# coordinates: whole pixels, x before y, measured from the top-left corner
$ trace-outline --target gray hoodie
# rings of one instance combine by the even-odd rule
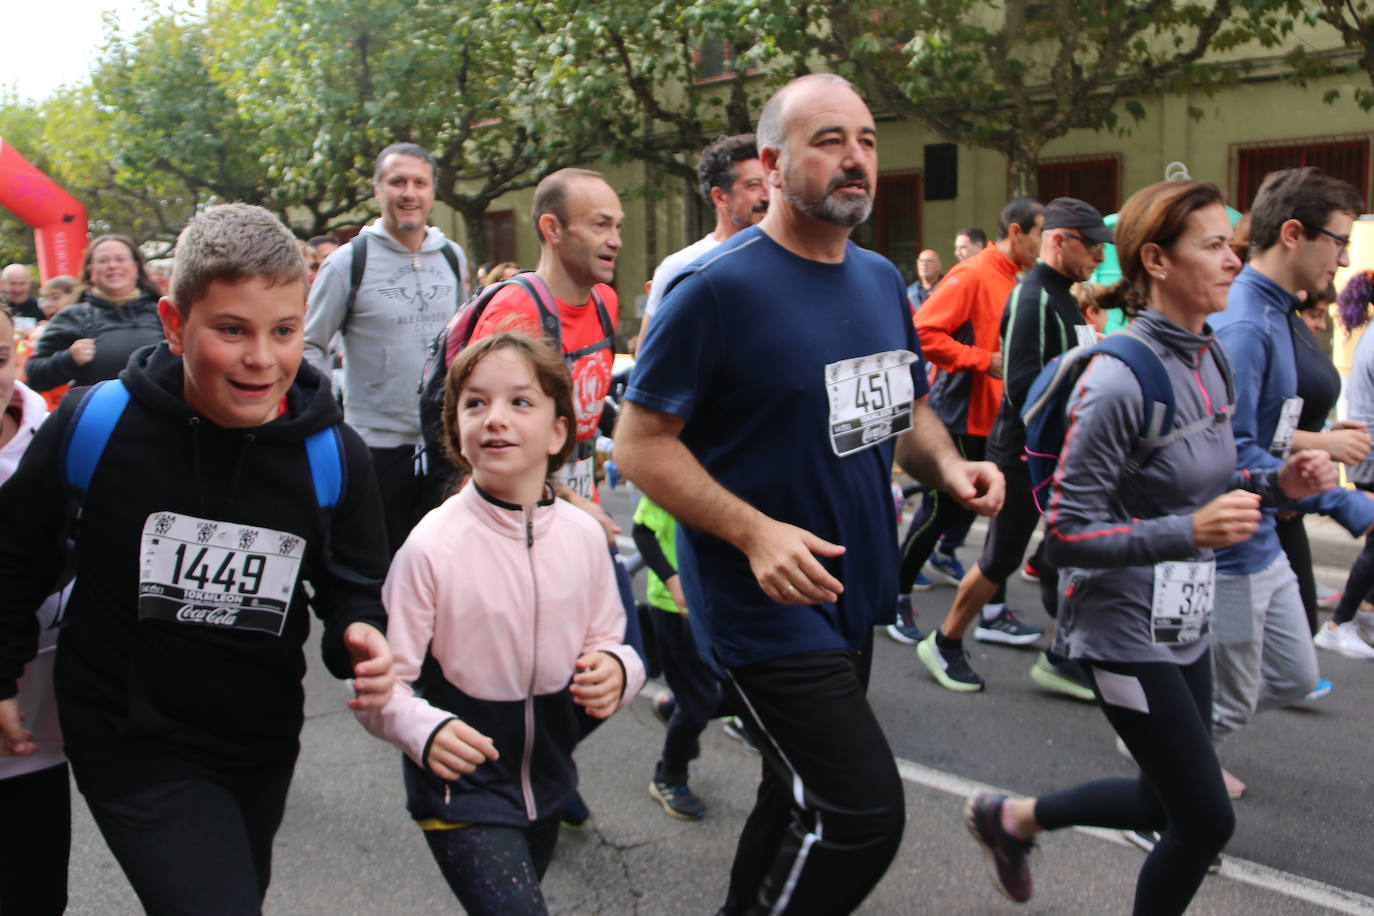
[[[1212,561],[1213,551],[1194,544],[1192,513],[1229,489],[1258,491],[1269,502],[1283,501],[1275,469],[1253,473],[1235,470],[1236,453],[1226,379],[1207,347],[1220,346],[1212,337],[1192,334],[1151,309],[1138,317],[1129,330],[1149,343],[1162,360],[1173,383],[1176,403],[1175,430],[1210,416],[1214,421],[1156,450],[1137,472],[1126,471],[1127,460],[1137,446],[1143,412],[1142,390],[1128,366],[1111,356],[1097,356],[1085,370],[1068,402],[1071,423],[1061,454],[1046,526],[1051,561],[1062,568],[1058,643],[1071,658],[1103,661],[1192,663],[1210,645],[1206,629],[1173,642],[1163,640],[1152,629],[1151,616],[1157,563],[1164,561]]]
[[[370,447],[387,448],[421,443],[418,390],[429,346],[466,296],[467,263],[462,249],[435,227],[430,227],[418,253],[413,253],[393,238],[377,219],[363,230],[368,246],[366,266],[351,313],[345,315],[354,245],[344,245],[324,260],[309,294],[304,356],[328,378],[328,347],[336,332],[342,337],[344,359],[344,410],[346,422],[355,428]],[[446,245],[453,246],[464,276],[455,278],[440,250]]]

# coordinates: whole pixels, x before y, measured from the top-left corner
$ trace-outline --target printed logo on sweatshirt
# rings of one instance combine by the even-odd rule
[[[306,547],[306,540],[294,534],[260,527],[202,519],[170,512],[151,513],[144,525],[141,544],[138,607],[140,619],[156,619],[180,624],[281,634]]]

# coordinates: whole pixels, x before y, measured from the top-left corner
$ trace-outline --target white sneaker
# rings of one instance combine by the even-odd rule
[[[1342,590],[1329,588],[1318,585],[1316,595],[1316,605],[1319,610],[1330,611],[1336,607],[1342,596]]]
[[[1355,616],[1355,620],[1358,632],[1362,639],[1367,643],[1374,644],[1374,612],[1366,611],[1358,611]]]
[[[1358,626],[1353,620],[1333,627],[1325,623],[1314,638],[1314,644],[1319,648],[1336,652],[1350,659],[1374,659],[1374,648],[1361,639],[1358,630]]]

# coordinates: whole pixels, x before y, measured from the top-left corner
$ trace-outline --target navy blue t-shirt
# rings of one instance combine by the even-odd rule
[[[743,231],[706,255],[698,268],[669,291],[645,338],[625,397],[640,405],[685,418],[681,439],[717,482],[762,512],[847,548],[841,558],[818,558],[845,587],[837,604],[778,605],[756,583],[745,554],[725,542],[685,526],[679,541],[679,562],[693,627],[703,652],[729,668],[805,652],[860,648],[874,625],[890,618],[897,587],[895,511],[890,485],[894,438],[883,439],[883,407],[893,395],[893,372],[909,373],[913,398],[926,395],[925,371],[901,275],[890,262],[849,242],[843,264],[821,263],[792,254],[755,227]],[[865,426],[845,435],[833,430],[832,397],[863,405]],[[869,356],[858,376],[843,361]]]

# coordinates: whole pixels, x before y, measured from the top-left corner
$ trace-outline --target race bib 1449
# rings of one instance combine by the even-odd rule
[[[160,512],[149,515],[142,532],[138,608],[140,619],[156,619],[180,624],[265,632],[281,636],[306,545],[304,538],[292,533],[246,525],[202,519],[171,512]]]
[[[894,350],[839,361],[825,366],[825,381],[829,402],[829,435],[834,453],[843,457],[873,446],[910,428],[914,386],[909,366],[918,359],[914,353],[904,350]]]

